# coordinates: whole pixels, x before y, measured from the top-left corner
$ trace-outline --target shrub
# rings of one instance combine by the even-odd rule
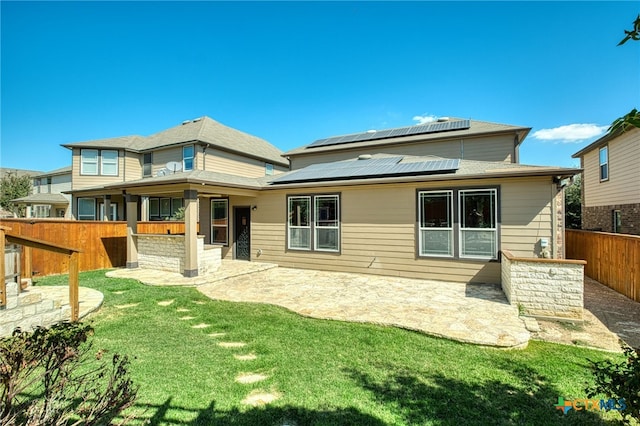
[[[595,377],[595,385],[587,388],[587,393],[590,398],[598,394],[603,394],[610,398],[617,400],[624,399],[625,409],[621,411],[625,421],[629,421],[629,418],[634,418],[640,422],[640,351],[627,346],[623,347],[625,357],[624,361],[617,363],[607,360],[596,362],[589,360],[591,369]]]
[[[108,424],[126,408],[133,404],[137,391],[129,377],[127,357],[115,354],[105,360],[104,351],[98,351],[93,360],[91,355],[92,347],[88,340],[93,333],[92,326],[79,323],[61,323],[48,328],[37,327],[34,331],[26,332],[16,329],[12,336],[0,339],[0,425],[85,425]]]

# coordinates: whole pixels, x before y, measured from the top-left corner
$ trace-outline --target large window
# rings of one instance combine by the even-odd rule
[[[149,220],[155,221],[158,220],[168,220],[175,219],[176,214],[181,207],[183,207],[183,198],[160,198],[150,197],[148,204],[148,214]]]
[[[98,156],[99,151],[94,149],[81,149],[81,175],[98,175]]]
[[[453,246],[454,241],[453,226],[453,191],[439,191],[437,192],[420,192],[419,197],[419,246],[421,255],[454,257]]]
[[[109,176],[118,176],[118,151],[114,150],[101,150],[101,174]]]
[[[471,189],[428,191],[418,191],[418,250],[420,256],[455,257],[462,258],[497,259],[498,243],[498,210],[497,189],[493,188],[486,189]]]
[[[91,198],[79,198],[77,202],[78,204],[77,214],[78,220],[95,220],[96,216],[96,206],[95,199]]]
[[[143,177],[148,177],[152,176],[152,153],[147,153],[143,154]]]
[[[194,145],[183,146],[183,170],[185,171],[189,171],[193,170],[194,166]]]
[[[603,181],[607,181],[609,176],[608,169],[608,147],[606,146],[599,149],[599,160],[600,180]]]
[[[315,201],[315,213],[314,217],[315,239],[315,249],[322,251],[339,251],[339,203],[337,195],[323,195],[314,197]]]
[[[310,250],[338,252],[340,248],[340,222],[339,195],[318,195],[312,196],[304,195],[302,196],[288,196],[288,249]]]
[[[214,244],[228,245],[228,227],[229,223],[228,218],[228,199],[211,199],[211,217],[212,231],[211,242]]]
[[[497,191],[493,189],[481,190],[463,190],[459,191],[460,237],[460,257],[491,258],[497,258]]]

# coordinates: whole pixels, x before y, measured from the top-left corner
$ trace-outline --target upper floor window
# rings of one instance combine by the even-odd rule
[[[101,175],[116,176],[118,175],[118,150],[101,150]]]
[[[118,176],[118,150],[113,150],[81,149],[81,156],[80,175],[93,175]]]
[[[143,177],[147,177],[152,176],[152,153],[147,153],[143,154]]]
[[[274,167],[272,163],[265,163],[265,175],[273,175],[274,173]]]
[[[608,147],[606,146],[599,149],[599,160],[600,180],[604,181],[608,180]]]
[[[185,171],[189,171],[193,170],[194,166],[194,145],[183,146],[183,170]]]
[[[99,151],[94,149],[81,149],[81,175],[98,175],[98,155]]]

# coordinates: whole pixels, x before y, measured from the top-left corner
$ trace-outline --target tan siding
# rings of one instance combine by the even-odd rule
[[[210,171],[230,174],[248,177],[260,177],[265,176],[265,162],[255,159],[245,157],[238,155],[215,149],[208,148],[206,152],[205,170]]]
[[[341,192],[341,254],[286,250],[286,196],[298,193],[313,193],[318,191],[284,190],[264,192],[257,199],[257,212],[252,212],[252,259],[277,263],[283,266],[419,278],[456,281],[500,282],[500,262],[430,258],[416,258],[416,189],[442,188],[442,182],[431,184],[403,184],[324,188],[322,193]],[[520,256],[533,256],[541,238],[548,238],[552,244],[551,198],[552,186],[550,177],[485,181],[464,181],[456,183],[455,187],[500,185],[502,226],[501,248],[510,250]],[[256,255],[259,248],[262,254],[258,259]]]
[[[292,156],[291,161],[292,170],[302,168],[315,163],[323,163],[356,158],[360,155],[381,153],[397,155],[411,155],[420,156],[431,155],[446,158],[462,158],[471,160],[512,162],[512,158],[514,150],[514,136],[506,135],[484,138],[460,139],[445,141],[428,142],[408,144],[399,144],[351,150],[344,150],[329,152],[322,152],[314,154],[312,148],[308,150],[309,154]]]
[[[584,179],[585,203],[586,207],[619,204],[631,204],[640,202],[640,130],[636,129],[626,133],[609,142],[608,146],[609,162],[609,180],[600,182],[599,175],[599,149],[594,149],[584,155]]]
[[[110,183],[122,182],[123,180],[124,157],[122,155],[122,151],[119,151],[118,164],[118,176],[88,175],[80,175],[81,170],[80,149],[74,148],[72,156],[72,168],[73,172],[72,181],[72,185],[75,190],[84,188],[104,185]],[[98,165],[98,169],[100,169],[100,165]]]
[[[142,178],[142,159],[141,155],[136,153],[130,152],[126,152],[123,160],[124,168],[124,181],[136,180]]]
[[[161,149],[153,151],[152,156],[152,176],[156,176],[159,171],[166,168],[166,164],[171,161],[179,162],[181,165],[183,160],[182,155],[182,146],[178,147],[174,147],[165,149]]]

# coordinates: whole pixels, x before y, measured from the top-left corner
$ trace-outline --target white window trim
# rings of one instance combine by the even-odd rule
[[[314,251],[331,252],[340,252],[340,203],[338,195],[318,195],[313,197],[314,213],[314,230],[313,234],[314,238]],[[336,225],[334,226],[320,225],[317,212],[318,205],[318,201],[324,199],[336,199]],[[336,243],[336,249],[318,248],[318,232],[322,229],[335,229],[337,238]]]
[[[599,178],[600,182],[604,182],[609,180],[610,173],[609,168],[609,164],[608,145],[605,146],[600,148],[598,152],[598,160],[599,166],[598,170]],[[606,165],[606,177],[602,178],[602,167]],[[603,151],[607,152],[606,153],[606,157],[605,162],[602,162],[601,156]]]
[[[78,220],[96,220],[96,212],[95,199],[93,198],[78,198],[77,201],[77,216]],[[81,215],[80,212],[80,204],[81,200],[89,200],[92,202],[93,208],[93,214],[90,219],[88,215]],[[87,217],[86,219],[82,217]]]
[[[119,152],[116,150],[100,150],[100,174],[106,176],[119,176]],[[105,164],[110,165],[115,165],[115,173],[106,173],[104,169]],[[108,159],[108,161],[105,161],[104,154],[105,152],[110,153],[115,153],[115,159]]]
[[[454,217],[454,201],[453,190],[439,190],[434,191],[419,191],[418,196],[418,251],[420,257],[430,257],[453,258],[455,253],[454,229],[454,225],[453,221]],[[449,211],[448,212],[450,227],[425,227],[421,226],[422,218],[422,212],[423,204],[421,199],[423,194],[446,194],[449,203],[448,207]],[[422,231],[437,231],[449,231],[451,240],[450,254],[444,255],[446,254],[422,253],[423,241]]]
[[[183,171],[191,171],[195,169],[195,145],[185,145],[187,146],[183,146],[182,152],[183,156],[182,164],[183,168]],[[188,149],[186,148],[191,148],[193,153],[191,157],[185,157],[185,149]],[[192,167],[188,169],[186,166],[186,160],[188,160],[189,159],[193,160],[192,161]]]
[[[211,228],[212,226],[211,235],[211,244],[226,246],[230,245],[229,244],[229,200],[226,198],[212,198],[210,203],[211,207]],[[214,213],[214,202],[225,202],[226,220],[226,225],[222,226],[223,225],[215,225],[214,220],[216,219],[213,217]],[[214,241],[214,231],[213,233],[214,228],[226,228],[226,239],[224,243],[220,242]]]
[[[477,189],[462,189],[458,190],[458,205],[457,207],[459,219],[458,240],[458,254],[460,259],[473,259],[492,260],[497,259],[498,245],[498,210],[499,206],[496,188],[481,188]],[[488,192],[493,193],[493,198],[495,201],[493,208],[493,221],[495,226],[491,228],[462,228],[463,219],[462,216],[463,212],[462,203],[462,195],[468,193],[472,193],[474,192]],[[463,255],[463,232],[493,232],[494,236],[495,248],[493,256],[481,256]]]
[[[312,243],[311,241],[312,237],[311,227],[312,219],[312,215],[311,217],[313,207],[312,204],[312,196],[302,195],[299,196],[295,195],[293,196],[288,196],[287,199],[287,249],[292,250],[311,251]],[[290,213],[291,201],[294,199],[304,199],[308,200],[308,212],[309,216],[308,221],[309,225],[305,226],[291,225],[289,217]],[[309,247],[291,247],[291,234],[290,229],[308,229],[309,235]]]
[[[98,165],[100,155],[99,154],[99,150],[95,149],[80,149],[80,163],[81,169],[80,174],[83,175],[91,175],[91,176],[99,174],[99,163]],[[85,170],[85,164],[95,164],[95,173],[90,173]],[[92,158],[91,161],[87,161],[84,156],[84,153],[88,153],[91,152],[95,152],[95,162]]]

